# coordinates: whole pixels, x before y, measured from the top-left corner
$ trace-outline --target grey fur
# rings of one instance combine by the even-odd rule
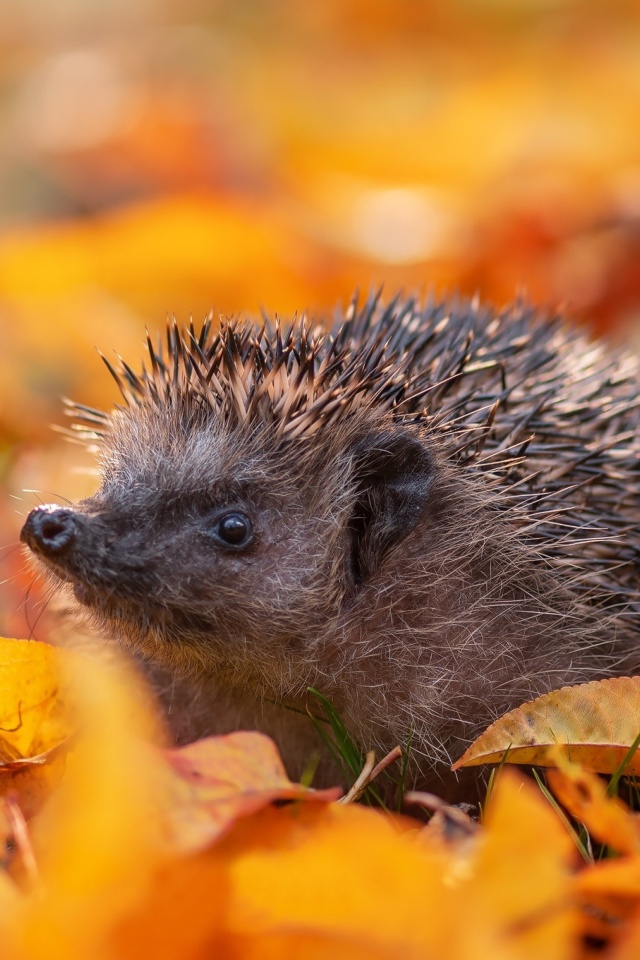
[[[517,304],[500,315],[474,304],[393,302],[386,307],[373,297],[361,308],[354,302],[329,336],[295,322],[288,333],[225,321],[218,333],[169,327],[166,350],[149,346],[150,368],[137,375],[122,361],[114,372],[125,402],[109,415],[75,405],[76,434],[97,447],[104,483],[96,496],[79,504],[74,547],[61,558],[42,557],[55,578],[68,581],[103,633],[132,648],[154,676],[178,740],[241,727],[259,727],[275,736],[292,776],[299,775],[317,744],[305,714],[310,685],[328,696],[361,746],[388,749],[412,735],[413,781],[454,797],[461,793],[447,767],[485,726],[508,709],[552,688],[638,669],[638,546],[640,542],[637,363]],[[234,507],[251,517],[256,539],[244,550],[223,548],[210,534],[221,514]],[[327,765],[321,779],[335,776]]]

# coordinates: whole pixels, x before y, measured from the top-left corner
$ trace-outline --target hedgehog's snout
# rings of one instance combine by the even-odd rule
[[[71,509],[62,508],[55,504],[47,504],[36,508],[30,513],[24,525],[20,535],[21,541],[27,544],[31,550],[45,558],[56,558],[61,556],[69,550],[75,539],[78,527],[76,515]]]

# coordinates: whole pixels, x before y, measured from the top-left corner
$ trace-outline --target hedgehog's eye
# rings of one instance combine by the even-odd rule
[[[251,542],[253,534],[251,521],[247,516],[242,513],[234,511],[224,515],[217,523],[215,530],[216,536],[224,543],[230,546],[239,547],[247,546]]]

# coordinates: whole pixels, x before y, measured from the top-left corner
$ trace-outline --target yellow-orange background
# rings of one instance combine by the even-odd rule
[[[39,488],[44,500],[80,495],[96,482],[72,471],[72,463],[88,464],[81,452],[63,449],[48,426],[61,420],[61,394],[101,406],[115,396],[93,347],[138,358],[145,325],[157,330],[168,314],[199,319],[207,312],[331,312],[358,288],[384,283],[386,290],[478,292],[498,304],[523,291],[540,304],[561,308],[596,329],[633,337],[640,315],[640,17],[635,0],[199,0],[4,0],[0,26],[0,519],[2,526],[0,575],[15,578],[0,588],[0,628],[10,633],[31,631],[39,610],[21,606],[26,578],[13,545],[21,518],[37,499],[22,488]]]

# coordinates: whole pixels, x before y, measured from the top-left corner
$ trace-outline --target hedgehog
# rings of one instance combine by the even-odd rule
[[[638,575],[640,520],[637,363],[632,356],[586,339],[560,319],[517,302],[500,311],[472,302],[396,298],[385,304],[379,294],[360,304],[357,296],[333,324],[207,319],[200,329],[169,323],[165,345],[147,339],[148,359],[138,373],[125,360],[105,361],[123,396],[111,413],[72,403],[73,434],[98,452],[101,489],[75,506],[43,505],[30,512],[21,536],[49,576],[106,637],[130,649],[155,684],[176,743],[243,728],[262,730],[276,741],[291,776],[299,776],[322,746],[309,716],[311,689],[327,698],[361,748],[385,751],[411,740],[409,781],[456,801],[468,789],[450,773],[450,764],[487,725],[510,709],[554,688],[638,670],[640,634]],[[336,780],[332,760],[321,758],[318,783]]]

